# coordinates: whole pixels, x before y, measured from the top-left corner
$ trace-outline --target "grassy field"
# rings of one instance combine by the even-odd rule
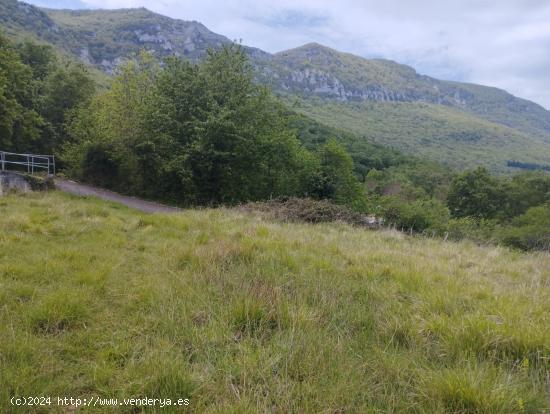
[[[399,233],[367,231],[336,224],[310,225],[276,223],[233,210],[191,210],[175,215],[146,215],[94,199],[78,199],[57,193],[8,196],[0,199],[0,412],[75,412],[66,408],[51,407],[15,409],[8,401],[14,395],[33,396],[190,398],[190,405],[184,409],[167,408],[156,412],[254,413],[258,412],[379,413],[535,413],[550,412],[550,255],[525,254],[500,248],[406,237]],[[77,412],[142,412],[134,407],[102,407]]]

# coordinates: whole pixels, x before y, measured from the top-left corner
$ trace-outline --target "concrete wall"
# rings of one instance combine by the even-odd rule
[[[31,187],[27,180],[23,176],[16,173],[6,171],[2,172],[0,170],[0,196],[6,193],[11,190],[15,190],[23,192],[31,191]]]

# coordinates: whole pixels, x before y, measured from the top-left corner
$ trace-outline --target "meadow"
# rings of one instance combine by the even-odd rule
[[[140,213],[112,203],[53,192],[0,197],[0,412],[75,412],[65,407],[12,407],[8,400],[15,395],[123,398],[139,397],[190,398],[189,407],[153,409],[149,412],[251,413],[262,412],[299,413],[541,413],[550,411],[550,256],[546,253],[522,253],[495,246],[483,247],[467,241],[457,243],[406,236],[398,232],[365,230],[342,224],[303,224],[278,222],[237,209],[198,209],[170,215]],[[78,412],[141,412],[144,408],[126,407],[81,408]]]

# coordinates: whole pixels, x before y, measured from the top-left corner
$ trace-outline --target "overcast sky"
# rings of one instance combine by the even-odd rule
[[[442,79],[466,81],[500,87],[518,96],[530,99],[550,109],[550,1],[544,0],[286,0],[267,1],[256,0],[30,0],[35,5],[59,8],[102,8],[143,7],[174,18],[199,21],[215,32],[270,52],[275,52],[299,46],[309,42],[316,42],[344,51],[367,57],[383,57],[413,66],[418,72]]]

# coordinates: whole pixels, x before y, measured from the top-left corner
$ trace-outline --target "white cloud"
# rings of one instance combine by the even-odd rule
[[[474,0],[389,0],[385,2],[377,0],[280,0],[276,1],[248,0],[119,0],[80,0],[92,7],[112,8],[144,6],[153,11],[176,18],[200,21],[210,29],[233,39],[242,39],[245,44],[273,52],[295,47],[314,41],[344,51],[367,57],[382,57],[413,65],[419,72],[436,77],[480,83],[503,88],[518,96],[534,100],[550,109],[550,55],[546,46],[550,44],[550,4],[544,0],[502,0],[498,1]],[[43,5],[56,0],[40,0]]]

